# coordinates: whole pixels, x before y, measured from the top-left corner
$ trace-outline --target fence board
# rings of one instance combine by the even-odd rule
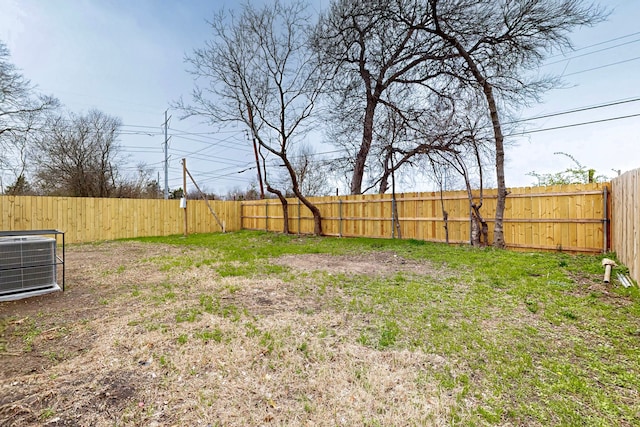
[[[636,281],[640,281],[640,168],[626,173],[612,180],[612,211],[611,215],[612,225],[612,247],[618,257],[630,269],[630,274]]]
[[[557,250],[592,253],[602,252],[604,244],[604,233],[603,188],[608,184],[594,184],[510,189],[505,208],[505,239],[509,247],[520,249]],[[442,200],[439,192],[397,194],[397,206],[402,238],[435,241],[445,241],[445,232],[441,206],[448,212],[449,242],[459,243],[470,242],[469,206],[466,192],[443,192]],[[323,234],[334,236],[392,238],[392,202],[390,194],[314,198],[309,199],[320,209],[323,219]],[[242,229],[265,229],[264,222],[256,226],[255,219],[264,214],[265,201],[243,201],[242,206]],[[292,232],[313,233],[312,215],[306,207],[302,206],[299,221],[297,210],[290,212],[290,228]],[[485,190],[482,213],[489,226],[489,241],[493,240],[493,227],[497,197],[496,189]],[[282,231],[282,212],[278,200],[269,204],[269,223],[266,228],[270,231]],[[290,205],[296,204],[296,200],[290,199]]]
[[[179,208],[179,200],[106,199],[20,196],[0,196],[0,230],[53,229],[65,230],[69,243],[143,236],[180,234],[184,232],[183,210]],[[505,239],[509,247],[521,249],[563,250],[592,253],[602,252],[605,246],[603,188],[610,184],[589,184],[578,186],[563,186],[510,189],[505,211]],[[435,241],[445,241],[443,206],[448,213],[449,241],[455,243],[468,242],[470,233],[469,208],[466,192],[446,192],[442,195],[438,192],[397,194],[397,206],[402,238]],[[379,195],[335,196],[309,199],[322,211],[324,234],[334,236],[361,236],[387,238],[392,236],[392,202],[390,194]],[[640,172],[626,174],[614,181],[612,194],[613,232],[610,237],[620,258],[638,275],[638,224],[640,220],[637,191],[640,184]],[[282,209],[278,199],[235,202],[211,201],[212,206],[229,232],[244,228],[281,232],[283,227]],[[187,214],[190,234],[221,231],[219,227],[203,201],[189,200]],[[289,226],[292,233],[313,234],[313,218],[309,209],[294,199],[289,199]],[[486,190],[481,211],[489,226],[489,240],[493,238],[493,220],[497,196],[496,190]]]
[[[43,229],[58,229],[65,232],[66,242],[73,243],[145,236],[158,236],[184,233],[183,211],[179,207],[179,200],[92,198],[50,197],[30,196],[0,196],[0,230],[9,231]],[[203,201],[189,199],[187,211],[188,215],[189,233],[207,233],[221,231],[218,225]],[[239,230],[241,225],[240,202],[211,201],[212,207],[225,224],[228,231]]]

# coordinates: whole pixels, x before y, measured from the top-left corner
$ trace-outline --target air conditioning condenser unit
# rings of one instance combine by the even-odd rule
[[[57,280],[57,269],[58,261],[56,255],[56,239],[42,236],[22,236],[18,237],[0,237],[0,301],[14,300],[48,293],[60,290]]]

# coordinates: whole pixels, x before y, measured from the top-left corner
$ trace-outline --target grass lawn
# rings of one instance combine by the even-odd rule
[[[602,284],[601,256],[575,256],[559,253],[524,253],[396,240],[319,238],[244,231],[236,233],[159,238],[71,246],[67,252],[69,268],[66,293],[0,305],[0,425],[204,425],[237,426],[245,425],[384,426],[408,425],[477,426],[640,426],[640,297],[637,287],[626,289],[616,282]]]

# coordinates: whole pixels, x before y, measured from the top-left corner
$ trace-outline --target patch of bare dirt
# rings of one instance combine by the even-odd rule
[[[444,271],[437,268],[427,261],[418,261],[404,258],[392,252],[381,251],[359,254],[341,255],[335,256],[327,254],[288,255],[273,259],[272,263],[289,267],[301,271],[311,271],[320,270],[335,274],[350,274],[380,276],[387,276],[402,272],[406,272],[421,275],[431,275],[444,273]]]
[[[579,287],[571,293],[571,294],[581,298],[588,297],[591,295],[598,295],[600,299],[608,304],[619,307],[624,307],[634,304],[630,299],[612,291],[613,286],[620,286],[616,280],[611,283],[604,283],[602,277],[591,274],[570,272],[568,275]]]
[[[17,375],[41,372],[52,366],[86,352],[101,332],[90,323],[106,314],[105,307],[109,301],[124,293],[130,293],[133,287],[162,281],[167,274],[159,271],[157,263],[143,261],[154,257],[180,255],[184,250],[167,245],[153,245],[134,242],[111,242],[99,244],[70,246],[65,252],[66,282],[65,291],[16,301],[0,302],[0,349],[4,348],[4,352],[0,353],[0,379]],[[127,311],[131,307],[121,306],[120,310]]]
[[[270,278],[266,278],[258,283],[252,280],[243,278],[236,278],[226,281],[234,286],[235,291],[227,295],[221,297],[222,304],[232,304],[242,307],[252,314],[264,316],[278,313],[287,312],[305,311],[317,309],[313,303],[296,297],[281,280]]]

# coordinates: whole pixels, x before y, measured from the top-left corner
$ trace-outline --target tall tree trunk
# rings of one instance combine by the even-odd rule
[[[476,217],[476,212],[480,212],[473,200],[473,195],[470,180],[465,168],[463,175],[465,182],[469,206],[470,224],[470,244],[473,246],[480,246],[481,241],[480,236],[480,230],[479,223]]]
[[[389,159],[391,163],[392,190],[393,210],[393,226],[396,231],[396,234],[399,239],[402,239],[401,230],[398,214],[396,194],[395,177],[393,160],[393,153],[390,149],[389,155]]]
[[[476,233],[473,240],[473,245],[476,246],[484,247],[488,245],[488,226],[486,222],[482,216],[480,210],[482,203],[478,204],[473,203],[471,204],[472,214],[472,218],[474,226],[474,232]]]
[[[393,175],[394,170],[393,163],[390,168],[389,163],[392,161],[393,149],[391,146],[389,146],[384,159],[383,166],[384,170],[381,177],[379,187],[378,194],[384,194],[387,190],[389,186],[389,177]]]
[[[290,175],[292,186],[292,190],[295,195],[312,213],[314,221],[314,235],[318,236],[322,236],[322,219],[321,214],[319,208],[309,201],[302,193],[300,189],[297,177],[294,169],[292,165],[286,156],[280,156],[280,157],[288,171]]]
[[[266,163],[266,159],[264,155],[258,150],[258,152],[262,159],[264,175],[264,182],[266,186],[268,192],[276,195],[280,201],[283,212],[283,234],[290,234],[289,223],[288,202],[286,198],[281,191],[271,186],[268,180],[267,173]],[[259,163],[256,164],[259,166]]]
[[[494,230],[494,237],[493,246],[500,248],[506,248],[504,237],[503,224],[505,204],[507,194],[504,171],[504,137],[501,128],[500,120],[492,86],[482,73],[473,58],[456,38],[448,35],[442,31],[436,20],[436,33],[454,47],[465,61],[476,81],[481,87],[487,103],[494,133],[496,169],[497,187],[497,199]]]
[[[500,121],[495,100],[493,93],[492,86],[487,82],[486,78],[482,78],[482,85],[488,104],[494,133],[495,143],[496,176],[497,180],[497,200],[495,217],[493,246],[499,248],[506,248],[504,237],[503,223],[506,200],[508,193],[506,189],[504,166],[504,138],[502,133]]]
[[[449,238],[448,217],[448,212],[445,208],[443,193],[443,187],[441,183],[440,186],[440,197],[441,207],[443,218],[445,234],[445,238],[446,244],[449,244]]]
[[[284,196],[282,192],[272,187],[267,183],[267,191],[277,196],[281,203],[282,208],[283,212],[283,234],[290,234],[289,226],[288,200]]]
[[[362,141],[359,150],[355,159],[354,168],[350,190],[352,195],[362,194],[362,184],[366,162],[373,139],[373,121],[375,112],[376,102],[371,96],[368,96],[364,120]]]
[[[322,236],[322,219],[321,214],[319,208],[312,203],[302,194],[297,186],[294,186],[293,191],[296,196],[312,213],[314,221],[314,235],[318,236]]]
[[[388,182],[389,172],[385,171],[382,176],[380,182],[378,192],[378,194],[383,194],[387,191],[389,187]]]

